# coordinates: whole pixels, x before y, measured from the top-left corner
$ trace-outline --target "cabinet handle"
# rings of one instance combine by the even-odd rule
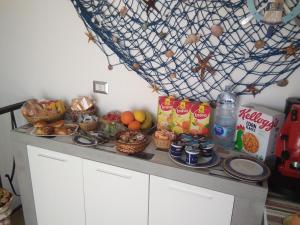
[[[50,156],[42,154],[38,154],[39,157],[47,158],[50,159],[62,162],[66,162],[66,160],[64,159],[62,159]]]
[[[188,193],[196,195],[210,200],[213,198],[211,195],[203,193],[201,193],[198,191],[191,190],[186,188],[180,187],[174,185],[170,185],[169,188],[170,189],[176,190],[179,191]]]
[[[96,171],[112,175],[120,177],[127,179],[131,179],[132,177],[132,176],[125,174],[118,173],[106,170],[100,169],[96,169]]]

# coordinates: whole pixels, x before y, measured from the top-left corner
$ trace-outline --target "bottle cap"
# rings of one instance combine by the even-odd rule
[[[217,103],[223,104],[227,103],[231,104],[235,104],[237,99],[237,98],[236,94],[232,91],[232,87],[228,85],[224,88],[226,89],[218,95],[217,99]]]

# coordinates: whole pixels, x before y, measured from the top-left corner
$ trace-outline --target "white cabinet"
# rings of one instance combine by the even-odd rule
[[[83,186],[82,169],[82,162],[80,158],[75,157],[27,145],[30,170],[31,175],[35,206],[38,225],[84,225],[85,223]]]
[[[28,146],[28,157],[37,219],[38,225],[154,225],[197,225],[201,224],[210,225],[230,225],[234,199],[233,196],[202,188],[134,171],[55,152],[31,146]]]
[[[234,197],[230,195],[194,186],[158,177],[154,176],[150,176],[149,221],[149,225],[197,225],[201,224],[206,225],[230,225],[234,199]]]
[[[83,168],[84,184],[85,198],[86,220],[86,225],[147,225],[148,215],[148,193],[149,175],[101,163],[85,160],[83,160]]]

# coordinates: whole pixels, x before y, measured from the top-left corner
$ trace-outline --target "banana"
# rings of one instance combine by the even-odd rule
[[[65,111],[65,109],[64,104],[62,100],[58,100],[55,102],[56,110],[60,113],[64,113]]]
[[[145,120],[141,125],[141,129],[147,129],[151,127],[152,125],[152,116],[150,112],[145,111]]]

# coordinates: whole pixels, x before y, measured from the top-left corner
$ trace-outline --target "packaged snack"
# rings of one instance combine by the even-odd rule
[[[197,134],[207,136],[209,133],[209,122],[211,111],[211,109],[208,103],[193,102],[191,105],[191,117],[189,131],[191,134],[195,135]]]
[[[174,97],[172,96],[161,96],[160,95],[158,104],[157,121],[157,129],[160,130],[171,130],[172,128],[172,112],[174,100]]]
[[[177,134],[184,133],[189,133],[190,119],[191,111],[191,102],[190,102],[187,100],[175,100],[173,106],[173,132]]]
[[[238,117],[236,133],[235,149],[239,151],[243,151],[262,160],[264,160],[269,156],[274,154],[275,148],[275,143],[276,137],[283,123],[284,119],[284,114],[280,112],[263,107],[263,106],[254,105],[252,106],[240,106],[238,113]]]

